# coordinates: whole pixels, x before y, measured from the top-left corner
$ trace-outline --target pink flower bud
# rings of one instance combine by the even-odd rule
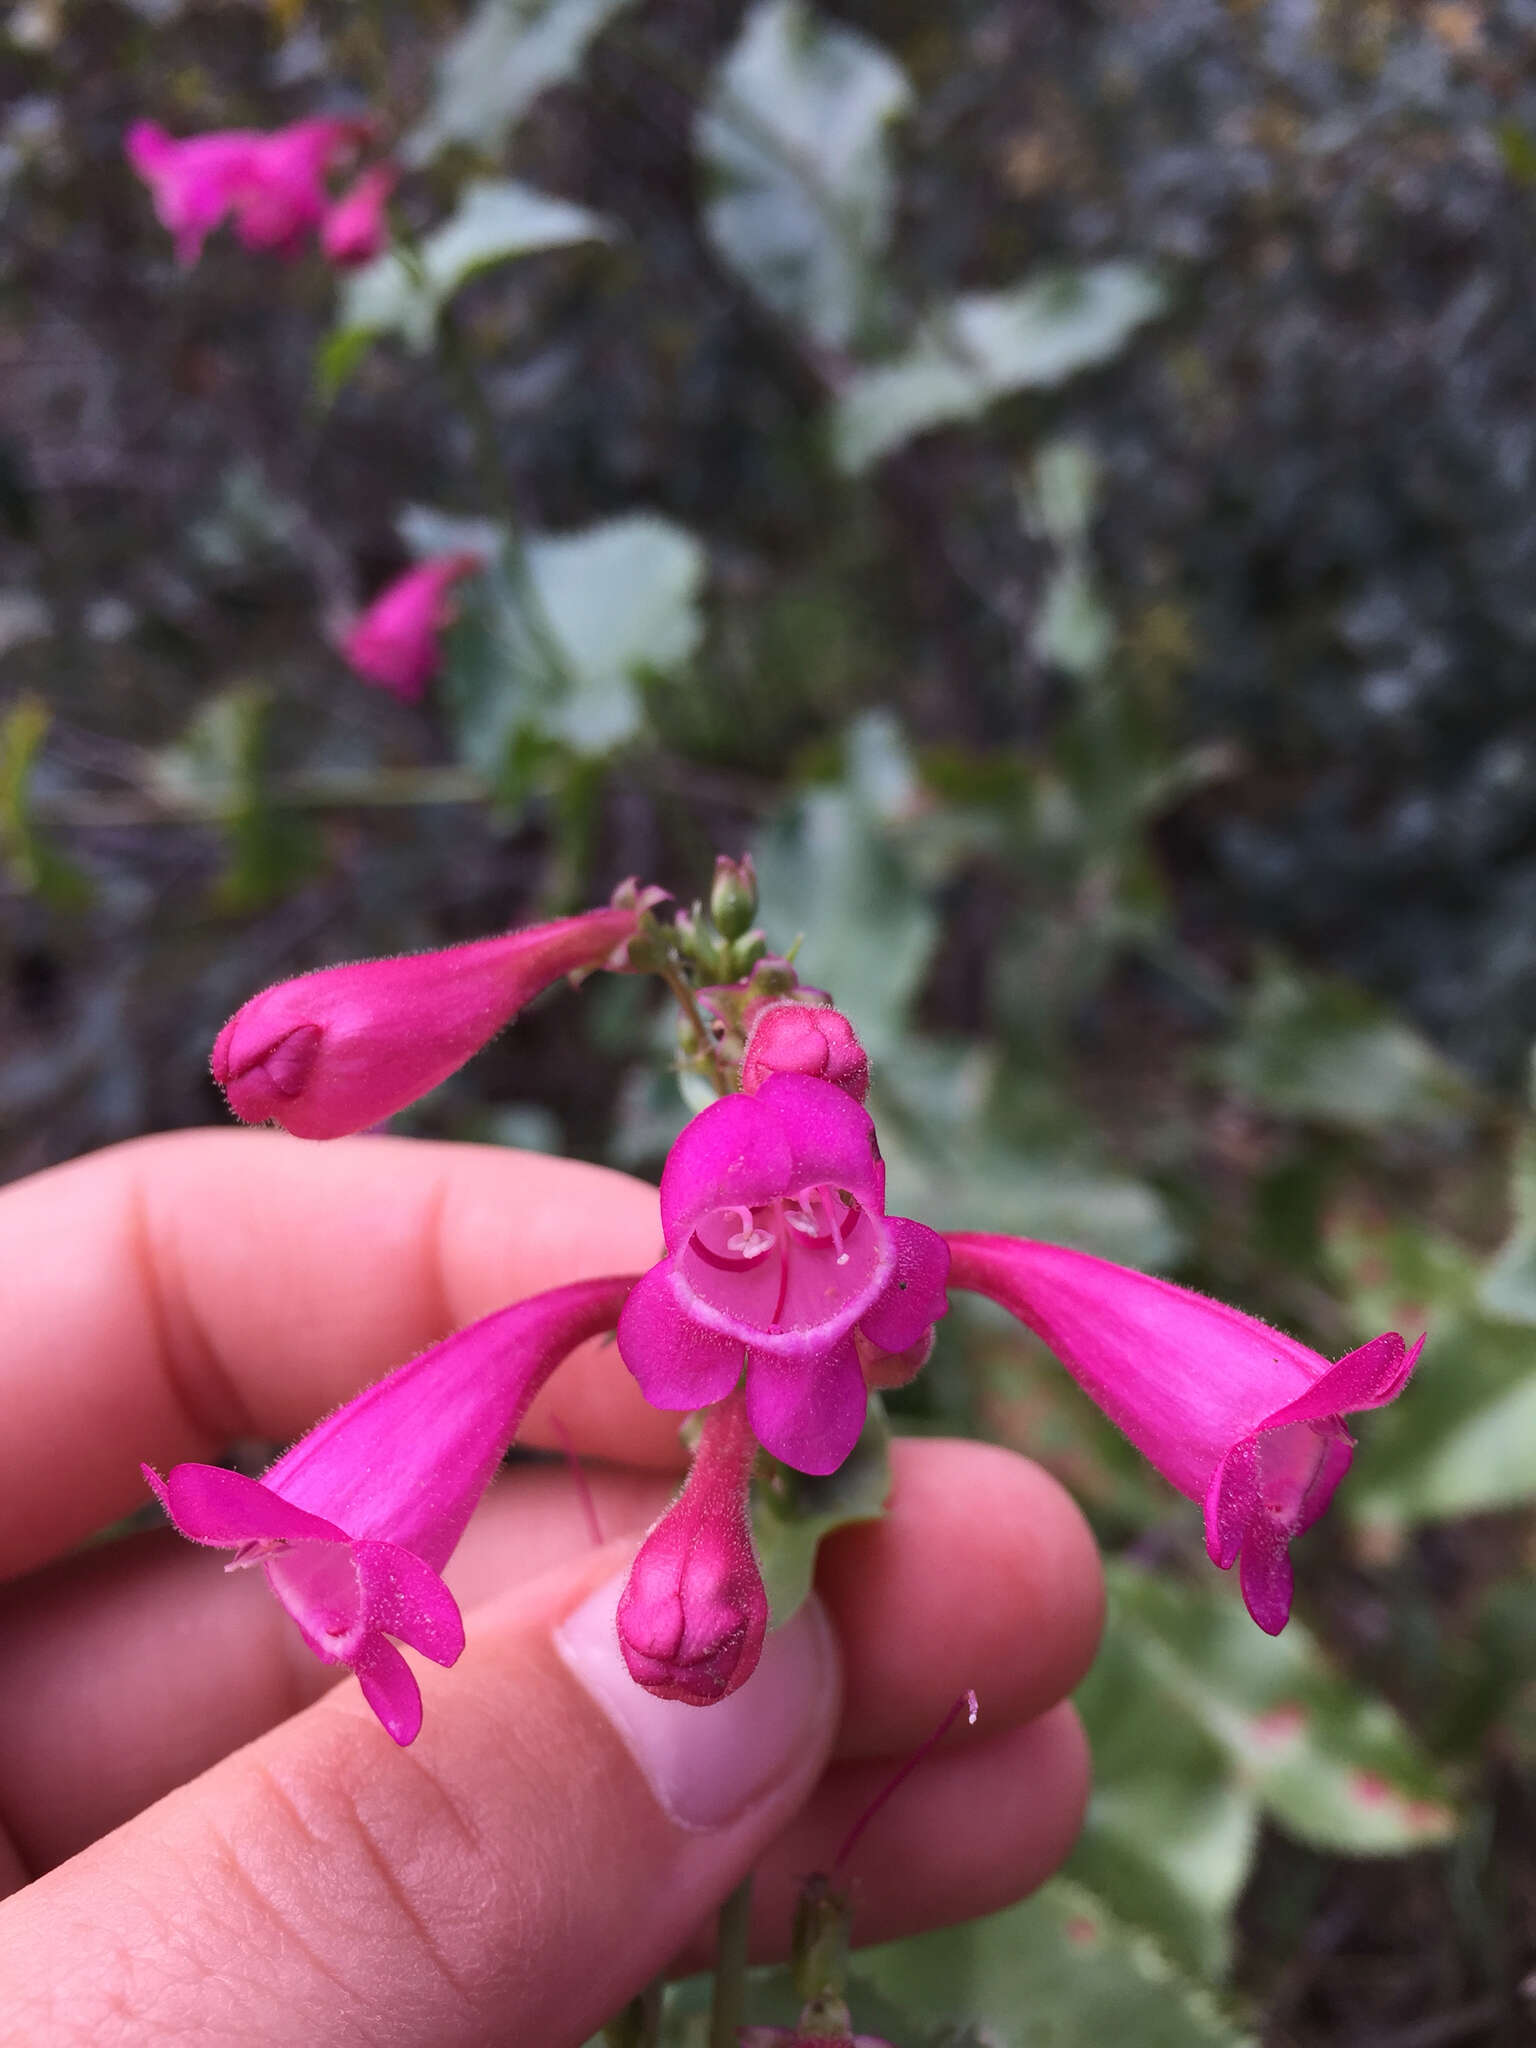
[[[741,1064],[741,1091],[753,1095],[773,1073],[799,1073],[831,1081],[862,1104],[869,1086],[869,1061],[846,1017],[834,1009],[785,1000],[762,1009],[753,1024]]]
[[[225,1026],[214,1045],[211,1068],[235,1115],[248,1124],[274,1120],[295,1136],[322,1140],[365,1130],[425,1094],[471,1057],[538,992],[565,974],[599,967],[634,934],[640,913],[631,908],[609,908],[440,951],[330,967],[275,985],[245,1004]]]
[[[453,607],[449,594],[453,583],[484,568],[483,558],[470,552],[430,559],[405,572],[385,589],[347,632],[342,648],[347,663],[361,679],[387,690],[408,704],[419,701],[441,662],[440,634],[452,623]]]
[[[350,267],[369,261],[381,253],[388,241],[387,203],[397,180],[397,172],[391,164],[378,164],[363,172],[344,195],[328,208],[321,227],[321,246],[328,260],[339,267]]]
[[[769,1606],[752,1544],[748,1507],[748,1488],[757,1446],[746,1417],[745,1400],[739,1392],[708,1415],[684,1491],[648,1534],[636,1557],[616,1614],[621,1650],[632,1677],[656,1697],[707,1707],[738,1689],[757,1667],[767,1627]]]

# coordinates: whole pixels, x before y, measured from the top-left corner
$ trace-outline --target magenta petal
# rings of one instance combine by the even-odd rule
[[[701,1216],[711,1209],[732,1205],[757,1206],[785,1193],[793,1176],[790,1149],[779,1121],[756,1097],[731,1095],[710,1106],[685,1127],[673,1145],[663,1171],[660,1193],[663,1234],[669,1251],[677,1250]]]
[[[849,1190],[863,1203],[883,1213],[885,1176],[872,1119],[857,1101],[834,1082],[803,1074],[779,1073],[765,1081],[754,1099],[775,1114],[791,1149],[791,1185],[823,1181]]]
[[[847,1336],[816,1358],[784,1357],[760,1350],[748,1353],[746,1387],[748,1416],[755,1436],[774,1457],[795,1469],[817,1477],[832,1473],[843,1463],[860,1437],[867,1410],[867,1392],[853,1339]]]
[[[1283,1630],[1289,1617],[1293,1593],[1293,1575],[1285,1532],[1255,1525],[1243,1546],[1240,1571],[1240,1584],[1245,1603],[1252,1618],[1265,1633],[1275,1636]]]
[[[260,1482],[224,1468],[188,1462],[174,1467],[163,1481],[148,1465],[140,1468],[181,1535],[209,1545],[237,1546],[254,1541],[346,1541],[345,1532],[333,1523],[289,1502]]]
[[[1398,1333],[1385,1333],[1337,1361],[1312,1383],[1304,1394],[1267,1416],[1259,1427],[1266,1430],[1301,1421],[1322,1421],[1332,1416],[1358,1412],[1384,1405],[1396,1398],[1411,1375],[1425,1342],[1422,1336],[1409,1348]]]
[[[362,1647],[354,1667],[365,1698],[392,1739],[403,1748],[415,1740],[422,1724],[422,1703],[418,1683],[400,1651],[382,1636],[370,1636]]]
[[[951,1256],[942,1236],[925,1226],[904,1218],[889,1218],[888,1227],[894,1245],[895,1263],[892,1280],[875,1304],[860,1318],[859,1327],[864,1336],[886,1353],[900,1353],[915,1344],[948,1309],[946,1286]]]
[[[458,1604],[438,1574],[409,1551],[394,1544],[364,1540],[353,1545],[353,1554],[369,1629],[400,1639],[440,1665],[451,1666],[464,1648],[464,1626]]]
[[[661,1409],[684,1410],[711,1405],[729,1395],[741,1375],[744,1347],[740,1339],[725,1336],[688,1319],[675,1288],[671,1261],[663,1261],[637,1280],[618,1318],[617,1340],[621,1358],[639,1384],[647,1401]]]

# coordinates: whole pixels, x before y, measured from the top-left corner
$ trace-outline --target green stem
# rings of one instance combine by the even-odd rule
[[[681,965],[670,955],[659,972],[694,1032],[701,1046],[709,1055],[712,1082],[718,1095],[723,1096],[730,1092],[724,1065],[719,1056],[714,1036],[698,1002],[696,992]]]
[[[661,2033],[664,1981],[660,1976],[645,1987],[603,2030],[604,2048],[658,2048]]]
[[[502,457],[496,421],[484,391],[475,357],[452,305],[444,305],[438,318],[440,348],[472,435],[481,488],[488,505],[503,527],[506,565],[530,637],[549,674],[564,688],[573,681],[531,570],[525,543],[522,511]]]
[[[721,1905],[717,1923],[717,1945],[708,2048],[737,2048],[738,2032],[745,2020],[745,1998],[748,1957],[752,1879],[750,1872]]]

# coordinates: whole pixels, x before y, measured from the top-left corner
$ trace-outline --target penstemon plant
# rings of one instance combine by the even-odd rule
[[[234,1565],[258,1566],[318,1657],[352,1667],[391,1737],[408,1744],[421,1727],[420,1698],[397,1641],[449,1666],[463,1649],[462,1621],[440,1574],[535,1393],[576,1345],[606,1329],[651,1405],[695,1415],[692,1468],[680,1493],[640,1547],[614,1621],[633,1680],[659,1697],[705,1709],[749,1681],[770,1623],[782,1625],[797,1602],[767,1592],[753,1531],[801,1484],[838,1475],[870,1426],[878,1392],[921,1371],[952,1286],[988,1294],[1041,1336],[1090,1395],[1174,1486],[1204,1505],[1208,1555],[1223,1570],[1239,1564],[1244,1599],[1261,1629],[1278,1634],[1291,1609],[1289,1542],[1322,1514],[1351,1462],[1345,1415],[1395,1399],[1420,1350],[1389,1332],[1333,1363],[1256,1319],[1186,1289],[1066,1248],[992,1234],[944,1234],[885,1212],[883,1159],[864,1097],[869,1071],[852,1023],[765,946],[751,862],[720,858],[710,906],[666,918],[663,891],[625,882],[607,908],[433,953],[326,968],[254,996],[219,1034],[212,1067],[236,1116],[318,1141],[370,1129],[444,1080],[555,979],[601,970],[659,975],[681,1008],[679,1065],[716,1095],[683,1129],[667,1158],[658,1195],[665,1254],[650,1270],[559,1288],[488,1316],[393,1372],[322,1422],[257,1480],[194,1463],[149,1478],[173,1522],[191,1540],[234,1548]]]

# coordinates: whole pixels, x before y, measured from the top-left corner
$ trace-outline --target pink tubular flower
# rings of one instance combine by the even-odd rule
[[[869,1061],[847,1018],[836,1010],[784,999],[757,1012],[740,1066],[741,1092],[754,1094],[773,1072],[801,1073],[823,1078],[843,1089],[858,1103],[863,1103],[869,1087]]]
[[[395,1370],[320,1423],[256,1481],[218,1467],[184,1462],[162,1479],[146,1466],[145,1475],[177,1529],[193,1541],[235,1550],[231,1568],[261,1564],[272,1589],[318,1658],[354,1669],[370,1705],[397,1744],[409,1744],[420,1730],[420,1690],[393,1637],[443,1666],[455,1662],[465,1643],[460,1610],[440,1575],[535,1394],[563,1358],[584,1340],[612,1328],[631,1280],[611,1277],[558,1288],[493,1314]]]
[[[707,1415],[684,1490],[650,1531],[637,1554],[616,1613],[620,1647],[632,1678],[656,1697],[704,1706],[725,1698],[748,1680],[759,1661],[769,1619],[768,1601],[752,1543],[748,1498],[757,1447],[739,1391]]]
[[[397,181],[397,172],[391,164],[377,164],[362,173],[345,193],[327,209],[321,228],[321,247],[327,259],[339,267],[350,267],[369,261],[381,253],[388,242],[387,203]]]
[[[360,678],[386,690],[408,704],[419,701],[441,662],[440,634],[452,623],[451,588],[456,582],[483,569],[483,559],[474,553],[461,553],[425,560],[393,581],[360,616],[345,637],[342,650],[348,664]]]
[[[1397,1333],[1386,1333],[1334,1363],[1254,1318],[1184,1288],[1061,1247],[998,1236],[950,1235],[951,1285],[983,1293],[1001,1304],[1043,1338],[1100,1407],[1177,1489],[1204,1505],[1207,1553],[1225,1571],[1241,1558],[1241,1586],[1249,1612],[1265,1632],[1278,1635],[1289,1616],[1293,1580],[1287,1545],[1321,1516],[1351,1463],[1354,1445],[1341,1417],[1388,1403],[1402,1392],[1425,1340],[1408,1347]]]
[[[352,120],[311,118],[254,139],[244,184],[234,197],[235,226],[243,245],[250,250],[272,249],[293,254],[306,234],[319,225],[329,204],[324,177],[338,156],[353,147],[368,125]]]
[[[304,120],[268,134],[249,130],[214,131],[178,141],[153,122],[139,121],[128,130],[124,145],[131,165],[150,187],[159,219],[175,237],[178,257],[184,265],[196,262],[207,235],[231,213],[245,247],[293,252],[306,233],[320,222],[328,204],[324,180],[334,161],[368,132],[368,123],[345,119]]]
[[[366,1130],[438,1085],[492,1038],[536,993],[566,974],[602,966],[634,935],[641,911],[633,906],[598,910],[443,950],[329,967],[275,985],[248,1001],[225,1025],[213,1047],[211,1070],[236,1116],[248,1124],[274,1120],[293,1135],[320,1140]]]
[[[177,258],[186,267],[197,261],[207,235],[220,224],[249,183],[253,153],[261,138],[252,131],[218,131],[177,141],[155,122],[138,121],[127,130],[124,149],[133,168],[150,188],[158,218],[175,239]]]
[[[842,1463],[858,1438],[867,1406],[854,1329],[884,1353],[905,1351],[944,1313],[948,1257],[941,1238],[920,1224],[884,1215],[884,1173],[870,1116],[843,1091],[825,1079],[777,1073],[754,1096],[730,1095],[707,1108],[680,1134],[665,1165],[659,1194],[667,1256],[641,1279],[626,1306],[617,1333],[621,1355],[651,1404],[669,1410],[711,1405],[732,1392],[745,1364],[747,1414],[758,1440],[784,1463],[810,1474],[828,1474]]]

